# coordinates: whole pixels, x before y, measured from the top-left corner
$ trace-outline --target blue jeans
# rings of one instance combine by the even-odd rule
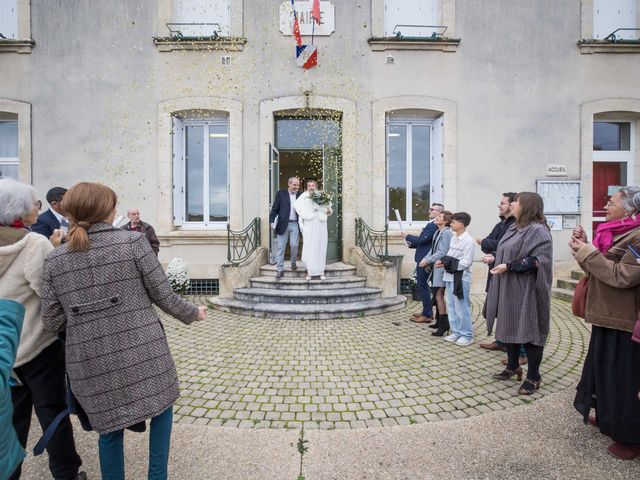
[[[421,299],[423,304],[422,315],[426,317],[432,317],[433,315],[432,302],[430,289],[428,285],[428,280],[429,274],[427,274],[423,267],[416,266],[416,277],[418,294]]]
[[[296,264],[299,241],[299,227],[297,222],[289,222],[286,231],[281,235],[277,235],[277,255],[276,259],[278,271],[284,271],[284,258],[287,241],[290,240],[291,250],[291,262]]]
[[[446,281],[445,286],[446,300],[451,334],[455,334],[461,337],[473,339],[473,333],[471,316],[470,295],[470,282],[464,281],[462,282],[464,298],[460,299],[454,295],[454,281]]]
[[[148,480],[166,480],[170,443],[172,424],[172,405],[159,415],[151,419],[150,426],[149,459]],[[123,445],[124,430],[120,430],[99,435],[99,456],[102,480],[125,480],[124,450]]]

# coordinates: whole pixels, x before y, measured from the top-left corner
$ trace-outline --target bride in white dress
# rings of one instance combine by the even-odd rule
[[[299,218],[299,227],[304,239],[302,255],[302,260],[305,264],[307,269],[307,280],[310,280],[312,276],[320,276],[321,280],[325,279],[324,272],[326,264],[326,258],[328,238],[327,225],[327,219],[332,213],[331,205],[330,201],[327,205],[319,205],[313,200],[311,196],[317,189],[316,181],[310,180],[307,183],[307,190],[295,201],[294,206]]]

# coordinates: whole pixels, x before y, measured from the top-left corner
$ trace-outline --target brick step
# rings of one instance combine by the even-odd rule
[[[557,279],[556,284],[557,287],[561,289],[574,291],[578,283],[578,280],[572,279]]]
[[[348,288],[357,288],[366,286],[366,277],[350,276],[329,277],[324,280],[306,280],[305,278],[285,277],[276,280],[275,277],[269,276],[263,277],[255,277],[250,279],[250,286],[254,288],[261,288],[281,290],[328,290]]]
[[[581,270],[572,270],[571,273],[571,278],[575,280],[579,280],[586,274]]]
[[[356,268],[352,265],[341,262],[334,262],[336,263],[327,264],[325,270],[325,277],[330,278],[345,276],[355,276],[356,272]],[[296,271],[292,271],[288,260],[285,265],[284,274],[284,278],[304,278],[307,274],[306,266],[302,262],[298,262]],[[275,277],[277,272],[276,265],[265,265],[260,268],[261,276]]]
[[[382,290],[378,288],[352,288],[325,290],[284,290],[257,288],[239,288],[234,290],[234,298],[240,301],[258,303],[297,304],[297,305],[314,304],[331,304],[364,302],[376,299],[380,297]]]
[[[554,287],[553,286],[551,295],[553,299],[554,298],[571,302],[573,298],[573,290],[571,290],[560,288]]]

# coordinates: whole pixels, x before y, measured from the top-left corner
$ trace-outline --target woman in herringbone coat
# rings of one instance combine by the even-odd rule
[[[511,207],[516,221],[503,236],[496,251],[495,266],[491,271],[492,275],[487,296],[485,317],[490,335],[495,321],[497,320],[496,339],[505,344],[508,356],[507,368],[501,373],[494,375],[495,379],[506,380],[517,374],[519,381],[522,376],[522,369],[519,365],[520,344],[524,345],[528,360],[527,378],[517,392],[522,395],[530,395],[539,388],[541,381],[539,369],[550,326],[550,298],[552,282],[552,238],[543,213],[543,199],[535,192],[523,192],[518,194]]]
[[[45,328],[52,331],[66,331],[66,365],[72,391],[87,414],[94,429],[100,434],[99,443],[100,462],[103,479],[124,479],[123,429],[150,419],[149,479],[167,479],[167,465],[171,430],[172,406],[179,394],[176,369],[154,304],[186,324],[206,318],[206,307],[197,307],[174,293],[160,264],[143,234],[112,228],[117,200],[116,194],[110,188],[94,183],[78,183],[65,194],[62,207],[70,220],[69,241],[50,253],[45,260],[42,291],[43,321]]]

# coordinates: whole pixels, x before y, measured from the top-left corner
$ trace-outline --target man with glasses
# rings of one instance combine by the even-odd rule
[[[31,231],[37,233],[44,235],[46,238],[50,238],[54,234],[54,230],[61,229],[66,233],[69,225],[67,218],[64,215],[61,208],[61,203],[67,189],[60,187],[53,187],[47,192],[46,197],[47,202],[50,204],[50,209],[39,215],[38,220],[31,228]]]
[[[418,236],[403,234],[409,248],[416,249],[415,257],[416,267],[416,277],[418,293],[422,301],[423,307],[421,312],[417,312],[413,314],[410,320],[416,323],[431,323],[433,315],[433,309],[431,295],[428,283],[429,275],[424,268],[419,266],[420,261],[428,254],[431,248],[434,235],[438,229],[434,222],[435,218],[444,210],[444,206],[439,203],[433,203],[429,211],[429,221],[422,231]]]

